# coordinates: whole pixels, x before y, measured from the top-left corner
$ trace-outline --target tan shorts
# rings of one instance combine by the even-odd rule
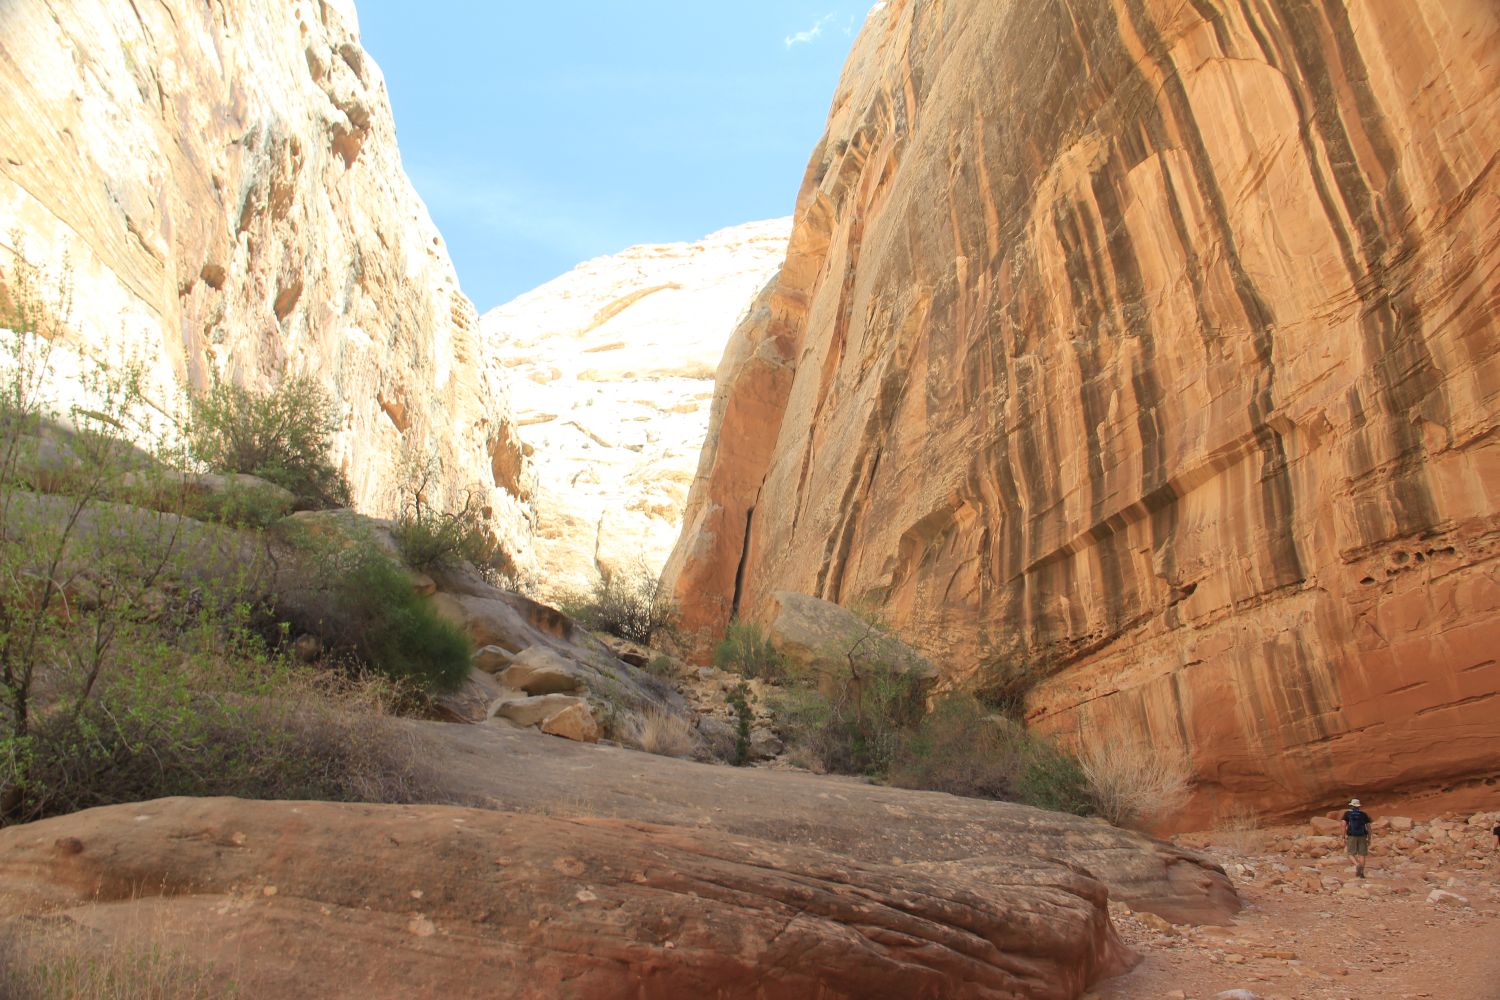
[[[1367,855],[1369,851],[1370,836],[1368,834],[1359,836],[1346,836],[1346,853],[1351,856],[1362,855]]]

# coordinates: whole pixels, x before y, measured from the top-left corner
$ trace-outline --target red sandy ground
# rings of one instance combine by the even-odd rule
[[[1487,831],[1495,820],[1467,825],[1462,817],[1452,817],[1454,843],[1443,842],[1448,831],[1415,831],[1437,839],[1415,846],[1391,830],[1376,830],[1374,852],[1364,880],[1356,880],[1339,847],[1305,829],[1179,837],[1185,844],[1204,848],[1228,869],[1247,906],[1230,928],[1172,927],[1154,916],[1131,913],[1116,904],[1114,916],[1123,936],[1145,959],[1132,973],[1097,985],[1085,1000],[1210,1000],[1223,991],[1245,989],[1261,1000],[1440,1000],[1500,1000],[1500,855]],[[1435,887],[1466,897],[1467,907],[1449,908],[1426,901]]]

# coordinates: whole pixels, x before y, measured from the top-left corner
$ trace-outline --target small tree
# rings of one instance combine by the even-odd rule
[[[482,493],[476,488],[462,490],[462,505],[445,509],[434,503],[433,495],[443,467],[436,456],[423,455],[413,450],[404,455],[398,469],[397,514],[393,538],[404,561],[414,568],[428,570],[452,566],[461,562],[471,564],[488,582],[495,583],[514,577],[514,565],[490,530]]]
[[[619,573],[598,577],[587,592],[564,595],[558,602],[559,609],[587,629],[606,633],[643,645],[649,645],[655,639],[673,639],[677,637],[680,615],[677,606],[661,589],[658,576],[642,563],[631,573]]]
[[[308,376],[293,376],[268,393],[259,393],[216,379],[207,391],[188,398],[188,419],[183,432],[189,454],[213,472],[253,475],[287,489],[304,503],[319,508],[345,507],[351,503],[350,487],[344,475],[328,458],[339,420],[337,408],[320,384]]]
[[[726,700],[735,715],[735,730],[736,738],[733,765],[744,766],[749,763],[751,744],[751,728],[754,717],[752,705],[754,696],[746,682],[742,681],[727,693]]]
[[[60,294],[57,312],[42,307],[34,269],[19,260],[8,291],[0,325],[7,330],[5,369],[0,385],[0,821],[24,814],[30,796],[38,719],[45,710],[50,727],[76,728],[103,680],[120,641],[141,630],[152,614],[151,593],[177,555],[182,522],[167,502],[160,510],[120,509],[109,501],[125,473],[161,477],[166,469],[150,461],[131,443],[130,427],[144,426],[139,370],[127,368],[115,376],[92,372],[78,386],[91,405],[75,404],[60,418],[46,398],[54,343],[60,338],[67,293]],[[56,493],[36,492],[41,479]],[[157,493],[169,497],[170,486],[159,486]]]

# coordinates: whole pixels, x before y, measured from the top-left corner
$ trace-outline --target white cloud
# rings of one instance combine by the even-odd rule
[[[788,36],[784,40],[785,47],[789,49],[799,44],[807,44],[813,42],[823,34],[824,27],[835,18],[835,13],[830,13],[817,20],[810,28]]]

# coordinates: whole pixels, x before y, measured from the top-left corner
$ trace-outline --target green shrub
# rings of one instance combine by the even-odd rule
[[[143,510],[110,502],[117,484],[128,474],[167,480],[167,470],[133,445],[131,428],[141,428],[144,406],[138,370],[86,372],[79,385],[92,406],[71,406],[65,427],[45,395],[50,368],[50,345],[23,331],[12,334],[0,380],[0,822],[9,822],[28,809],[33,796],[33,772],[47,763],[46,747],[37,745],[43,721],[80,718],[115,669],[121,647],[150,632],[163,600],[162,586],[191,554],[181,549],[185,522],[169,509]],[[49,449],[48,464],[68,471],[61,477],[37,477],[38,459]],[[37,492],[38,478],[50,478],[48,496]]]
[[[775,649],[766,633],[753,622],[734,620],[728,626],[724,637],[716,646],[714,652],[714,666],[737,673],[746,678],[760,679],[775,683],[785,679],[787,674],[787,663],[784,657]]]
[[[1018,781],[1016,798],[1024,803],[1044,809],[1078,815],[1090,815],[1097,812],[1097,806],[1088,781],[1078,759],[1041,736],[1029,735],[1028,751],[1023,758],[1024,766]]]
[[[742,681],[727,693],[726,700],[734,713],[736,738],[733,763],[736,766],[743,766],[749,763],[751,730],[754,714],[751,704],[754,697],[747,683]]]
[[[676,604],[660,590],[660,582],[654,573],[643,566],[630,573],[619,573],[596,579],[588,591],[565,594],[557,601],[558,609],[586,629],[605,633],[643,645],[650,645],[653,639],[672,639],[677,636],[680,617]]]
[[[293,376],[264,395],[218,380],[206,391],[189,397],[184,436],[190,456],[214,472],[254,475],[290,491],[303,503],[320,508],[346,507],[351,503],[350,487],[343,474],[329,459],[333,436],[338,426],[338,409],[320,384],[308,376]]]
[[[462,685],[470,671],[471,649],[466,635],[455,625],[442,618],[431,601],[416,591],[406,570],[367,541],[355,541],[336,551],[303,538],[294,579],[285,580],[275,600],[274,619],[288,624],[290,631],[315,635],[334,658],[348,658],[382,676],[408,684],[426,693],[453,691]]]
[[[187,494],[181,513],[196,520],[207,520],[236,528],[247,528],[262,532],[292,512],[286,495],[279,490],[253,480],[230,480],[225,489]]]
[[[890,783],[904,787],[936,790],[964,796],[1003,799],[1018,798],[1017,779],[1023,767],[1024,744],[1013,727],[1002,724],[975,699],[959,695],[944,697],[906,734],[889,774]]]
[[[797,757],[829,772],[884,777],[901,745],[905,731],[917,723],[924,713],[926,678],[924,665],[882,655],[887,646],[872,642],[847,657],[844,671],[826,676],[822,682],[834,691],[831,697],[805,686],[775,699],[775,714],[778,726]]]
[[[667,655],[658,653],[652,657],[642,669],[649,675],[668,684],[678,679],[680,670],[678,661]]]
[[[1052,810],[1080,814],[1094,811],[1093,798],[1079,762],[1045,738],[1032,733],[969,695],[951,694],[938,701],[931,711],[906,732],[889,774],[890,783],[905,787],[937,790],[970,797],[1018,801]]]
[[[408,451],[399,462],[398,511],[392,536],[403,559],[408,565],[421,570],[448,568],[464,563],[471,565],[491,584],[513,583],[517,569],[488,526],[482,494],[477,488],[464,490],[462,505],[452,509],[443,509],[432,502],[431,495],[442,471],[438,458]]]
[[[414,568],[425,570],[451,567],[462,562],[470,562],[476,565],[486,564],[489,547],[484,536],[486,532],[482,525],[470,525],[464,512],[416,515],[404,514],[398,517],[392,530],[392,536],[404,561]]]
[[[90,403],[69,407],[64,420],[47,397],[51,344],[25,300],[27,284],[11,282],[0,325],[20,316],[0,355],[0,823],[16,822],[103,804],[174,794],[369,799],[406,797],[415,771],[369,697],[391,685],[366,681],[327,688],[334,675],[295,670],[246,630],[252,612],[246,604],[268,560],[236,534],[191,521],[193,488],[153,442],[138,369],[87,370],[75,386]],[[366,629],[376,641],[390,634],[390,624]],[[422,635],[404,645],[433,645]]]
[[[24,821],[100,806],[175,795],[349,801],[410,801],[416,796],[417,766],[411,746],[384,718],[394,696],[389,684],[371,680],[353,681],[295,666],[273,654],[239,623],[249,609],[235,611],[207,610],[189,631],[171,638],[144,626],[115,637],[109,666],[85,702],[56,701],[37,713],[24,743],[24,799],[12,818]]]

